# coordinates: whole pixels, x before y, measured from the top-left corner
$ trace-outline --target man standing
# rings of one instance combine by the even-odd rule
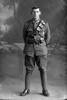
[[[47,59],[47,44],[49,43],[50,37],[50,31],[48,23],[46,23],[42,20],[41,19],[40,17],[41,13],[40,9],[38,7],[34,7],[33,6],[32,11],[31,13],[33,17],[32,19],[27,21],[24,26],[23,31],[23,37],[25,45],[24,49],[25,59],[26,72],[25,77],[25,87],[24,91],[20,93],[20,96],[22,96],[26,95],[30,93],[30,79],[33,71],[35,67],[35,63],[36,63],[40,72],[41,81],[42,89],[42,94],[45,96],[49,96],[49,94],[46,87],[46,81],[47,81],[46,77],[47,79],[46,75]]]

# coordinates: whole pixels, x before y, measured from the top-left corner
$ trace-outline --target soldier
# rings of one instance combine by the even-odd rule
[[[49,43],[50,37],[50,31],[48,23],[46,23],[42,20],[41,19],[40,17],[41,13],[40,9],[38,7],[34,7],[33,6],[32,11],[31,13],[33,17],[32,19],[27,21],[24,26],[23,31],[23,37],[25,45],[24,49],[25,59],[26,72],[25,77],[25,87],[24,91],[20,93],[20,96],[22,96],[26,95],[30,93],[30,79],[33,71],[35,67],[35,63],[36,63],[40,72],[41,81],[42,87],[42,94],[45,96],[49,96],[49,94],[46,87],[46,83],[47,79],[46,75],[47,59],[47,44]]]

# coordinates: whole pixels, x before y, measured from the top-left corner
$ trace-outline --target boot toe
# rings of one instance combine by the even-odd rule
[[[49,95],[49,94],[47,90],[43,90],[42,93],[43,95],[48,97]]]
[[[20,96],[24,96],[28,94],[30,94],[30,90],[29,89],[25,89],[24,91],[20,93]]]

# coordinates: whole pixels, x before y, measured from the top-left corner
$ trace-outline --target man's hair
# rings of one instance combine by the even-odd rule
[[[34,10],[35,9],[39,9],[40,13],[41,12],[40,8],[38,6],[34,6],[33,8],[32,6],[31,15]]]
[[[40,9],[40,8],[36,6],[32,7],[32,10],[37,9],[41,10]]]
[[[36,6],[32,7],[31,15],[33,11],[35,9],[39,9],[40,13],[41,12],[40,8],[37,6]]]

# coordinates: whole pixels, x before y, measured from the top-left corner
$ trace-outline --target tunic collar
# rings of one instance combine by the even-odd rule
[[[33,18],[33,23],[39,23],[40,21],[40,19],[36,20]]]

